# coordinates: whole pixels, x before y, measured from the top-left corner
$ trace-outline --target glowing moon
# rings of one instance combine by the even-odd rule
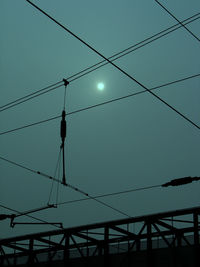
[[[97,87],[99,91],[103,91],[105,86],[104,87],[104,83],[101,82],[97,84]]]

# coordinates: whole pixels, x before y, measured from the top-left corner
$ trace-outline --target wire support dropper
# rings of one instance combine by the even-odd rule
[[[62,113],[62,118],[60,128],[60,134],[62,142],[60,147],[62,151],[63,168],[63,174],[62,183],[66,185],[66,181],[65,166],[65,146],[66,132],[67,128],[66,130],[66,118],[65,120],[66,114],[65,110],[66,98],[66,91],[67,85],[70,83],[65,79],[63,79],[64,84],[65,88],[64,95],[64,105]]]

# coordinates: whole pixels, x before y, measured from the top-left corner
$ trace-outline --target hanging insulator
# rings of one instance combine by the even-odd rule
[[[192,181],[196,181],[200,180],[200,177],[184,177],[182,178],[174,179],[169,182],[166,183],[162,185],[162,187],[175,186],[185,185],[186,184],[194,182]]]
[[[62,115],[62,117],[60,129],[60,134],[62,141],[62,145],[63,147],[64,143],[66,136],[66,122],[65,117],[66,115],[65,110],[63,110]]]

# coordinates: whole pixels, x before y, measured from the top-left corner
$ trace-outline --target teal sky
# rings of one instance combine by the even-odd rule
[[[66,168],[67,182],[91,194],[92,196],[165,183],[172,179],[187,176],[200,176],[200,131],[147,92],[123,100],[72,115],[67,117]],[[0,23],[1,27],[0,44],[0,88],[1,92],[0,106],[66,78],[102,60],[100,57],[35,9],[25,0],[16,1],[2,0],[0,4]],[[108,57],[157,33],[177,23],[154,0],[101,0],[72,1],[34,0],[36,4],[104,55]],[[153,87],[200,73],[200,43],[183,28],[181,28],[115,61],[115,63],[149,89]],[[41,171],[50,175],[54,174],[60,146],[60,119],[0,136],[1,156],[33,169]],[[70,112],[142,90],[142,88],[109,64],[69,84],[67,89],[66,110]],[[104,198],[101,200],[131,215],[135,216],[182,208],[187,208],[199,205],[199,195],[200,183],[196,182],[182,187],[163,189],[159,188]],[[20,211],[24,211],[46,205],[51,187],[51,181],[0,160],[1,171],[0,188],[0,204]],[[55,116],[60,115],[63,108],[64,86],[25,103],[1,112],[0,117],[2,132]],[[32,215],[51,222],[61,222],[66,227],[123,218],[120,214],[90,200],[61,206],[56,209],[51,209]],[[195,78],[158,89],[155,93],[200,126],[200,76]],[[200,0],[183,0],[165,1],[160,1],[180,20],[184,20],[200,12]],[[17,226],[11,230],[9,220],[0,221],[2,231],[0,238],[54,229],[53,226]],[[58,202],[82,198],[84,196],[60,185]],[[186,25],[200,39],[200,19]],[[105,86],[104,91],[98,91],[97,82],[103,82]],[[17,222],[32,222],[27,217],[20,217]],[[54,185],[52,199],[54,203],[56,194],[56,185]],[[1,208],[0,213],[11,214],[6,210]]]

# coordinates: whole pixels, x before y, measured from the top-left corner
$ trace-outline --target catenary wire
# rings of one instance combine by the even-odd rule
[[[59,167],[61,154],[61,150],[60,148],[58,158],[55,169],[54,173],[54,177],[56,177],[57,171]],[[56,181],[52,180],[52,183],[49,195],[49,198],[47,203],[49,206],[51,198],[53,190],[54,182]]]
[[[49,89],[45,91],[39,92],[41,93],[36,94],[36,92],[31,94],[33,96],[27,97],[28,98],[23,97],[21,98],[26,98],[20,101],[18,103],[17,100],[16,100],[12,102],[17,102],[11,105],[9,105],[4,108],[0,110],[0,112],[2,112],[18,105],[26,102],[32,99],[47,93],[61,87],[62,86],[64,85],[62,84],[60,85],[54,86],[54,87]],[[48,88],[51,87],[50,85]]]
[[[43,120],[33,123],[29,124],[13,129],[14,130],[9,130],[5,132],[0,133],[0,135],[5,134],[6,134],[20,130],[30,127],[41,124],[57,119],[61,117],[62,117],[62,115],[59,115]]]
[[[197,40],[200,42],[200,39],[190,30],[184,25],[183,24],[181,21],[176,18],[176,16],[175,16],[163,5],[157,0],[154,1],[159,5],[172,17],[180,24],[181,24],[181,26]]]
[[[63,228],[61,227],[60,227],[57,225],[53,223],[50,223],[42,219],[40,219],[34,216],[26,214],[23,215],[24,216],[25,216],[35,220],[39,221],[43,223],[51,224],[53,226],[59,228]],[[22,214],[23,213],[18,211],[18,210],[10,208],[4,205],[0,204],[0,208],[1,207],[10,211],[18,213],[20,215],[22,215]]]
[[[175,108],[167,102],[153,92],[149,89],[143,84],[135,78],[129,74],[117,65],[111,61],[89,44],[85,41],[75,34],[70,30],[44,11],[36,5],[31,2],[32,1],[26,0],[29,3],[38,10],[58,25],[75,38],[91,50],[95,53],[101,57],[109,63],[115,68],[117,69],[127,77],[144,89],[160,101],[165,105],[194,126],[200,130],[200,127],[189,119]]]
[[[113,55],[108,58],[113,61],[114,61],[139,49],[157,40],[182,27],[182,24],[186,25],[200,18],[200,13],[198,13],[194,15],[184,20],[183,20],[181,25],[178,23],[147,38]],[[23,97],[19,98],[0,107],[0,112],[4,111],[18,105],[37,97],[52,91],[58,88],[63,85],[57,86],[55,86],[61,83],[63,83],[63,80],[58,82],[41,89],[31,93]],[[108,64],[110,64],[105,60],[103,60],[99,62],[67,78],[70,82],[72,82]]]
[[[124,212],[96,198],[85,192],[77,187],[74,186],[68,183],[64,184],[58,179],[56,178],[41,172],[27,167],[21,164],[19,164],[13,161],[7,159],[1,156],[0,155],[0,159],[11,164],[26,170],[28,171],[44,177],[49,179],[52,180],[56,181],[58,183],[62,184],[62,185],[71,189],[74,191],[78,192],[87,197],[97,202],[102,205],[107,207],[125,216],[130,218],[131,216]]]
[[[4,108],[13,104],[17,102],[25,99],[31,96],[32,96],[37,93],[44,91],[46,91],[46,90],[51,88],[52,87],[57,85],[63,81],[59,81],[59,82],[53,84],[38,90],[29,94],[19,98],[4,105],[0,107],[0,109]]]
[[[146,90],[142,90],[142,91],[137,92],[120,97],[116,98],[100,103],[93,105],[67,113],[66,116],[69,116],[78,113],[101,106],[111,103],[119,101],[127,98],[132,97],[139,94],[146,93]],[[57,115],[59,116],[52,117],[48,119],[40,121],[20,127],[5,131],[0,133],[0,135],[3,135],[27,128],[32,126],[44,123],[57,119],[61,117],[61,115]],[[200,72],[199,74],[197,74],[185,77],[184,78],[169,82],[152,88],[149,90],[153,90],[161,88],[177,83],[194,78],[198,77],[200,76]]]

